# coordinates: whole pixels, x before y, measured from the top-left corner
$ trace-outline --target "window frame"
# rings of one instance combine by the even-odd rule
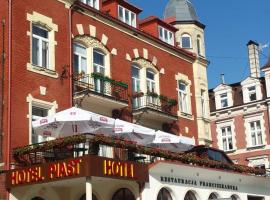
[[[192,39],[191,35],[190,35],[187,33],[183,33],[181,36],[181,47],[185,49],[192,49],[192,45],[193,47],[192,43]],[[183,46],[184,42],[183,41],[184,38],[189,38],[189,46]]]
[[[196,40],[197,44],[197,52],[199,56],[202,56],[202,40],[200,35],[198,35]]]
[[[73,45],[73,71],[75,67],[74,56],[74,55],[78,56],[78,71],[79,75],[80,73],[84,73],[86,74],[88,73],[88,69],[87,62],[88,62],[87,55],[87,48],[83,45],[79,43],[74,42]],[[78,46],[84,48],[85,52],[85,54],[82,54],[78,52],[76,52],[74,46]],[[85,58],[86,62],[86,71],[83,71],[82,68],[82,58]]]
[[[178,102],[179,106],[178,106],[180,111],[183,113],[187,113],[189,114],[188,97],[188,93],[187,89],[188,85],[184,82],[180,80],[177,84],[178,84],[177,88],[178,94]],[[180,85],[183,85],[185,88],[185,90],[181,90]]]
[[[261,121],[260,120],[257,120],[248,122],[249,123],[249,127],[251,146],[252,147],[260,146],[264,144],[263,140],[262,129]],[[260,133],[261,143],[257,142],[259,141],[258,138],[260,136],[258,136]],[[256,129],[252,130],[251,124],[253,124],[254,122],[254,128]],[[253,143],[253,133],[255,137],[255,143]],[[258,121],[259,123],[260,128],[258,129],[257,125]]]
[[[174,33],[171,31],[170,31],[167,29],[161,26],[158,26],[158,31],[159,39],[169,44],[174,46]],[[164,36],[167,35],[167,38]]]
[[[80,0],[81,2],[85,4],[90,6],[91,7],[95,8],[95,9],[99,10],[99,0]],[[88,4],[87,1],[90,1]],[[96,2],[96,4],[93,3]]]
[[[221,130],[221,138],[222,146],[223,148],[222,148],[224,152],[233,151],[235,149],[234,146],[233,137],[232,128],[229,124],[228,126],[224,126],[220,128]],[[230,148],[229,139],[231,139],[231,142],[232,148]],[[224,148],[224,140],[225,138],[226,144],[226,148]],[[223,130],[225,130],[225,135],[223,135]],[[228,132],[228,127],[231,130],[229,131]],[[230,135],[229,133],[230,131]]]
[[[256,101],[257,99],[257,97],[256,86],[255,85],[247,87],[248,98],[249,102]],[[251,96],[255,94],[255,99],[250,98],[253,97]],[[249,89],[253,88],[252,89],[252,90]]]
[[[56,38],[56,34],[58,31],[58,25],[54,23],[53,19],[47,16],[41,14],[37,12],[34,11],[30,13],[27,13],[27,20],[29,23],[29,30],[27,31],[27,35],[29,38],[30,43],[29,44],[30,47],[29,52],[29,59],[27,63],[26,64],[26,69],[29,71],[53,78],[55,79],[59,77],[59,76],[56,70],[56,49],[57,43]],[[43,28],[48,30],[48,35],[49,43],[48,48],[49,46],[49,57],[48,66],[47,68],[38,66],[33,64],[32,53],[32,47],[33,43],[32,34],[33,30],[31,26],[36,25]]]
[[[30,93],[27,97],[28,108],[28,112],[29,112],[27,116],[29,120],[29,144],[33,144],[32,137],[33,134],[32,129],[32,117],[33,119],[32,108],[33,106],[46,109],[48,110],[48,115],[51,115],[56,113],[56,109],[58,108],[58,105],[56,101],[52,102],[48,102],[43,100],[33,98],[33,97]],[[48,137],[47,140],[53,139],[52,137]]]
[[[220,100],[220,105],[221,109],[224,108],[230,107],[229,106],[229,104],[228,93],[226,92],[219,94]],[[222,102],[225,101],[226,102],[226,106],[224,106]],[[222,96],[222,95],[226,95],[227,96]]]
[[[33,23],[32,22],[31,31],[31,38],[32,42],[31,55],[31,61],[32,65],[34,65],[43,68],[50,69],[50,44],[50,38],[49,40],[50,34],[50,30],[40,25]],[[36,52],[37,58],[36,57],[37,63],[34,63],[34,59],[33,54],[34,56],[34,50],[33,46],[34,42],[33,43],[34,39],[38,40],[38,43],[39,51],[37,54]],[[47,38],[41,36],[34,33],[33,32],[33,28],[35,27],[41,29],[47,32]],[[46,60],[46,64],[44,67],[43,62],[43,42],[47,43],[46,44],[46,48],[47,55]]]
[[[137,17],[136,13],[135,13],[128,9],[120,5],[118,5],[118,19],[124,23],[125,23],[131,26],[136,28],[137,26]],[[120,16],[120,10],[121,8],[123,12],[121,13],[123,14],[121,18]],[[126,13],[128,13],[128,20],[126,14]]]

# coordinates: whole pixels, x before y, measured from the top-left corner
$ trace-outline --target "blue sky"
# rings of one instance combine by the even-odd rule
[[[246,44],[249,40],[253,40],[261,44],[266,44],[270,43],[270,29],[269,25],[270,13],[270,0],[191,0],[196,10],[201,22],[206,25],[205,34],[206,50],[207,58],[210,62],[208,69],[208,76],[209,88],[212,88],[216,86],[220,83],[220,74],[224,73],[226,83],[231,83],[238,82],[246,78],[249,74],[249,69]],[[130,0],[128,1],[144,10],[140,17],[143,18],[152,15],[158,16],[162,18],[164,9],[168,1],[169,0]],[[261,67],[265,64],[270,54],[270,47],[268,47],[263,49],[260,55]]]

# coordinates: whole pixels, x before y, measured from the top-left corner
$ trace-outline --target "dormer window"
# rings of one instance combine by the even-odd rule
[[[160,39],[165,42],[171,45],[174,45],[174,40],[173,33],[170,31],[160,26],[158,27],[159,31],[159,39]]]
[[[257,100],[256,93],[256,87],[254,86],[250,86],[252,87],[248,87],[248,91],[249,101],[253,101]]]
[[[119,5],[118,8],[118,19],[127,24],[131,26],[136,27],[136,14],[125,8]]]
[[[220,93],[220,98],[221,108],[229,107],[228,106],[228,97],[227,93],[222,93],[221,95]]]
[[[82,0],[80,1],[96,9],[99,9],[99,0]]]

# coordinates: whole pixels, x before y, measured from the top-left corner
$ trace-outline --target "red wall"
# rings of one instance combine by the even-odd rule
[[[270,155],[270,150],[264,150],[263,148],[255,149],[256,151],[252,150],[248,150],[247,147],[246,134],[244,125],[245,121],[243,113],[242,115],[238,115],[234,117],[233,116],[234,121],[235,131],[234,129],[235,135],[236,145],[236,149],[240,150],[238,149],[244,150],[244,152],[236,154],[236,153],[229,154],[230,158],[234,160],[238,160],[239,165],[240,164],[248,164],[247,158],[259,156],[264,155]],[[265,111],[263,112],[264,118],[264,124],[260,124],[265,127],[266,145],[270,145],[269,126],[269,120],[268,113],[269,112]],[[218,144],[217,138],[216,125],[214,121],[211,124],[211,130],[213,142],[213,147],[218,148],[217,142]],[[227,116],[226,119],[228,119]],[[220,118],[219,121],[221,121]],[[233,111],[232,114],[233,115]]]
[[[63,66],[69,65],[69,44],[68,25],[68,9],[65,8],[63,3],[53,0],[40,1],[36,0],[25,0],[23,1],[13,1],[13,13],[12,40],[12,77],[11,84],[12,90],[11,97],[12,95],[11,104],[11,127],[12,147],[25,145],[29,143],[29,119],[26,117],[29,111],[27,102],[26,101],[26,97],[30,94],[35,98],[50,102],[57,101],[59,107],[58,110],[70,107],[69,89],[70,87],[68,79],[60,80],[60,78],[55,79],[26,70],[26,64],[31,62],[30,59],[30,37],[26,34],[30,29],[30,23],[26,17],[26,13],[31,13],[35,11],[54,19],[53,22],[58,25],[58,32],[56,32],[55,38],[57,42],[55,59],[56,63],[55,65],[57,74],[61,75]],[[43,86],[47,88],[47,94],[44,96],[39,95],[39,86]]]

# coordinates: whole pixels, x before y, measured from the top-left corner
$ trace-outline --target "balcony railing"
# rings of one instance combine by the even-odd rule
[[[13,157],[16,163],[14,167],[25,167],[37,164],[42,164],[46,162],[52,162],[69,158],[80,157],[89,154],[121,160],[126,160],[131,161],[148,163],[155,162],[158,160],[165,160],[178,161],[186,164],[211,168],[221,169],[231,171],[248,174],[259,175],[265,175],[265,170],[257,169],[246,166],[233,164],[212,160],[207,157],[201,157],[194,153],[181,153],[173,152],[163,149],[143,146],[139,145],[132,141],[124,140],[117,138],[108,137],[103,135],[90,135],[77,135],[36,144],[26,146],[14,149],[13,152]]]
[[[177,116],[177,101],[173,99],[169,99],[168,97],[156,94],[157,93],[149,93],[145,94],[141,93],[136,93],[138,94],[133,95],[133,110],[135,110],[143,108],[148,108],[152,109],[168,114],[175,116]]]
[[[98,95],[105,96],[112,99],[119,101],[128,102],[128,85],[122,82],[118,81],[116,81],[101,74],[95,73],[82,75],[77,75],[73,77],[74,83],[74,94],[78,94],[86,92],[91,92]]]

